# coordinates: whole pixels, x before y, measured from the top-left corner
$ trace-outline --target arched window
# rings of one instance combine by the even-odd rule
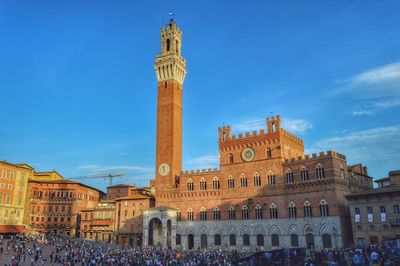
[[[259,247],[264,246],[264,236],[261,234],[257,234],[257,246]]]
[[[207,188],[206,180],[203,178],[200,180],[200,190],[206,190]]]
[[[341,178],[343,178],[344,180],[345,176],[345,172],[343,164],[341,164],[340,167],[340,174]]]
[[[317,179],[321,179],[325,178],[324,169],[322,165],[320,164],[318,164],[316,168],[316,175]]]
[[[220,246],[221,244],[221,235],[219,234],[215,234],[214,237],[214,245],[216,246]]]
[[[200,220],[204,221],[207,220],[207,215],[206,210],[203,206],[200,211]]]
[[[298,247],[299,245],[298,235],[296,234],[291,234],[291,246],[294,247]]]
[[[304,217],[305,217],[309,218],[312,217],[312,209],[311,205],[307,200],[304,204]]]
[[[181,245],[181,235],[180,234],[176,234],[176,245]]]
[[[259,205],[257,205],[255,209],[255,215],[256,219],[263,219],[263,211],[261,206]]]
[[[288,184],[293,183],[293,172],[292,174],[291,169],[288,169],[286,175],[286,180]]]
[[[320,215],[323,216],[329,216],[329,208],[327,202],[325,200],[321,200],[320,205]]]
[[[244,234],[243,237],[242,242],[243,240],[243,246],[250,246],[250,238],[248,234]]]
[[[267,158],[271,158],[272,156],[271,148],[267,148],[266,151],[266,156]]]
[[[276,182],[275,177],[275,176],[271,170],[268,175],[268,185],[270,186],[274,186]]]
[[[214,220],[220,220],[221,216],[220,214],[220,210],[217,206],[216,208],[214,208],[213,214]]]
[[[259,174],[257,172],[254,176],[254,186],[256,187],[261,186],[261,179]]]
[[[271,237],[271,245],[274,247],[279,247],[279,235],[277,234],[272,234]]]
[[[276,204],[272,203],[274,204],[271,204],[270,209],[270,218],[273,219],[277,219],[278,217],[278,210]]]
[[[229,237],[229,245],[232,246],[236,246],[236,235],[234,234],[230,234]]]
[[[248,220],[249,218],[249,211],[247,206],[245,204],[242,208],[242,220]]]
[[[213,179],[213,183],[212,183],[214,191],[215,190],[221,189],[220,188],[220,182],[218,177],[214,177]]]
[[[236,219],[236,215],[234,214],[236,214],[235,209],[232,205],[231,207],[230,205],[228,213],[229,219],[230,220],[234,220]]]
[[[247,184],[247,179],[245,175],[243,173],[241,176],[241,180],[240,178],[241,182],[241,187],[246,188],[248,183]]]
[[[170,39],[167,39],[166,42],[166,50],[169,51],[170,51]]]
[[[234,188],[235,187],[234,180],[232,176],[229,176],[228,181],[228,188]]]
[[[303,165],[301,172],[300,171],[301,181],[304,182],[305,182],[309,180],[309,176],[308,171]]]
[[[234,162],[233,158],[233,154],[231,152],[228,156],[228,160],[229,164],[233,164]]]
[[[187,220],[189,221],[193,221],[193,217],[194,219],[193,214],[193,209],[191,208],[189,208],[187,214]]]
[[[189,179],[187,182],[187,190],[189,191],[193,191],[194,189],[194,187],[192,179]]]
[[[323,240],[323,248],[332,248],[332,244],[331,237],[329,234],[323,234],[322,238]]]
[[[177,221],[181,221],[181,213],[180,209],[177,209]]]
[[[289,213],[289,218],[293,218],[292,219],[297,217],[297,213],[295,204],[292,202],[290,202],[288,207]]]

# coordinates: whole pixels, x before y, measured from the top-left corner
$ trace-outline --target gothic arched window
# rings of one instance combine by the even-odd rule
[[[297,213],[295,204],[292,202],[291,201],[288,207],[289,213],[289,218],[295,218],[297,217]]]
[[[206,190],[207,188],[206,180],[203,178],[200,180],[200,190]]]
[[[230,220],[235,220],[236,218],[236,214],[235,209],[232,205],[231,207],[230,205],[228,213],[229,219]]]
[[[235,187],[234,180],[232,176],[229,176],[228,181],[228,188],[234,188]]]
[[[323,166],[320,164],[318,164],[316,168],[316,175],[317,179],[321,179],[325,178],[325,175]]]
[[[307,200],[304,204],[304,217],[312,217],[312,209],[311,205]]]
[[[261,186],[261,179],[259,174],[257,172],[254,176],[254,186],[256,187]]]
[[[304,182],[305,182],[309,180],[309,176],[308,171],[306,168],[306,167],[303,166],[301,172],[300,171],[301,181]]]
[[[286,175],[286,180],[288,184],[293,183],[293,172],[292,174],[291,169],[288,169]]]
[[[275,176],[271,170],[268,175],[268,185],[270,186],[274,186],[276,183]]]
[[[206,210],[203,206],[200,211],[200,220],[204,221],[207,220],[207,215]]]
[[[193,216],[193,209],[191,208],[189,208],[187,214],[187,220],[189,221],[193,221],[194,217]]]
[[[220,182],[218,177],[214,177],[213,180],[213,181],[212,185],[214,190],[216,190],[220,189]]]
[[[255,218],[258,219],[263,219],[263,211],[261,206],[259,205],[257,205],[255,209]]]
[[[321,200],[320,205],[320,212],[321,216],[329,216],[329,208],[327,202],[325,200]]]
[[[217,206],[216,209],[215,207],[213,212],[214,220],[220,220],[221,215],[220,214],[220,210]]]
[[[242,208],[242,220],[248,220],[249,218],[249,211],[247,206],[245,204]]]
[[[189,191],[193,191],[194,189],[194,185],[192,179],[189,179],[187,182],[187,190]]]
[[[276,204],[272,203],[274,204],[271,204],[270,209],[270,218],[273,219],[277,219],[278,217],[278,210]]]

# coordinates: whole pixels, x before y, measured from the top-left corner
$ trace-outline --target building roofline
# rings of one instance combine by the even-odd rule
[[[70,179],[54,180],[39,180],[29,179],[29,181],[27,182],[34,183],[42,183],[59,184],[63,184],[61,183],[70,184],[77,184],[85,187],[91,189],[95,190],[99,192],[103,195],[106,195],[106,193],[94,187],[78,182],[69,180]]]

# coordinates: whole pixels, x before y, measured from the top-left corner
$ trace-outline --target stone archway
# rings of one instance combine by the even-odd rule
[[[162,223],[160,219],[155,217],[150,220],[148,226],[148,246],[162,246]]]
[[[148,209],[144,210],[143,215],[143,235],[142,244],[145,246],[160,246],[164,248],[169,248],[174,249],[176,245],[176,209],[167,207],[155,207]]]
[[[189,239],[187,239],[188,245],[188,249],[190,250],[194,249],[194,235],[192,234],[188,234],[187,238]]]

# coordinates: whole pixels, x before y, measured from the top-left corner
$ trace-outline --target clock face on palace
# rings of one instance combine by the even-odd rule
[[[169,174],[170,170],[170,168],[168,164],[167,163],[164,163],[160,164],[160,165],[158,169],[158,171],[161,176],[165,176]]]
[[[244,149],[243,148],[241,155],[243,160],[248,162],[253,160],[255,156],[255,150],[249,147]]]

